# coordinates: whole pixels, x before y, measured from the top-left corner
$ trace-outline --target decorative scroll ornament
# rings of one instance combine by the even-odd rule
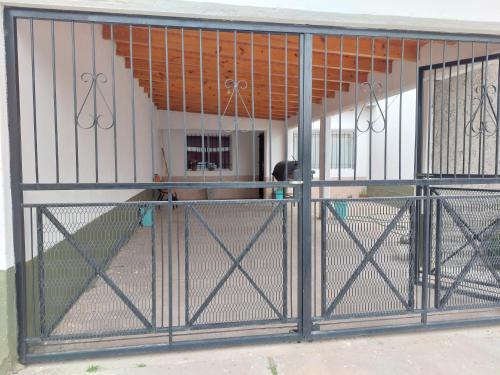
[[[104,130],[111,129],[115,124],[113,113],[99,85],[107,83],[107,77],[102,73],[93,74],[88,72],[83,72],[80,78],[85,83],[91,82],[86,94],[83,102],[76,116],[76,122],[79,127],[83,129],[91,129],[96,127],[96,126]],[[102,114],[97,114],[97,94],[98,92],[104,104],[112,119],[111,123],[105,125],[102,121]],[[85,125],[81,123],[81,118],[82,112],[89,99],[91,91],[93,94],[93,111],[89,114],[90,120],[89,124]]]
[[[476,137],[482,135],[489,137],[496,134],[498,126],[498,115],[493,104],[494,99],[497,94],[497,87],[491,83],[489,86],[483,85],[479,86],[474,89],[476,96],[472,99],[472,103],[478,103],[476,108],[472,114],[470,119],[465,128],[466,134],[471,137]],[[478,115],[479,112],[479,125],[475,125],[474,121]]]
[[[371,99],[370,106],[373,107],[373,100],[374,100],[378,110],[379,114],[377,118],[373,119],[372,115],[372,120],[368,119],[366,120],[367,124],[366,127],[362,127],[359,120],[364,111],[366,107],[366,104],[363,105],[356,119],[356,130],[360,133],[365,133],[369,131],[376,133],[380,133],[385,131],[386,125],[386,121],[385,114],[380,105],[378,95],[381,94],[383,87],[381,83],[377,82],[372,83],[370,82],[363,82],[360,86],[363,91],[370,95]],[[375,126],[381,117],[383,121],[380,129]]]
[[[248,85],[246,80],[239,80],[227,79],[225,82],[225,86],[227,91],[230,96],[225,108],[221,117],[223,118],[225,116],[233,97],[236,103],[239,99],[243,106],[249,118],[253,120],[253,116],[251,115],[245,102],[242,95],[241,96],[240,90],[247,90]]]

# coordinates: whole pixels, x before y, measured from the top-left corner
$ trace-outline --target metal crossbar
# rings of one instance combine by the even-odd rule
[[[323,202],[326,206],[360,250],[364,256],[362,261],[354,271],[351,276],[340,290],[325,312],[325,316],[330,316],[335,309],[345,296],[356,280],[360,275],[366,266],[371,263],[387,285],[407,310],[411,310],[411,306],[409,304],[394,285],[386,274],[374,259],[375,254],[378,251],[385,240],[412,204],[412,200],[407,200],[405,204],[398,212],[388,225],[384,231],[379,237],[371,249],[367,250],[365,247],[353,232],[332,206],[329,202]]]
[[[500,228],[500,218],[495,219],[487,228],[490,228],[486,235],[485,235],[480,238],[478,234],[474,232],[446,200],[441,199],[444,208],[458,227],[467,240],[467,244],[470,244],[474,248],[474,253],[450,287],[443,296],[440,301],[440,306],[445,306],[454,292],[462,282],[478,259],[481,259],[483,263],[498,283],[500,286],[500,277],[495,269],[485,257],[483,251],[489,242],[490,239],[497,233]],[[486,232],[485,230],[480,233]]]
[[[214,238],[229,257],[233,263],[224,275],[190,319],[186,322],[189,327],[194,324],[223,286],[236,269],[239,269],[245,277],[249,280],[251,284],[264,299],[281,320],[285,319],[279,311],[264,294],[242,267],[241,263],[246,255],[250,252],[254,245],[275,217],[282,207],[284,203],[279,203],[272,211],[269,216],[250,241],[240,253],[238,257],[234,258],[225,245],[215,233],[210,228],[196,209],[192,206],[188,206],[194,213],[208,231]]]
[[[93,257],[89,255],[87,250],[79,244],[77,240],[68,231],[55,217],[51,212],[44,207],[39,208],[43,214],[56,228],[64,237],[68,242],[81,256],[93,270],[98,277],[99,275],[102,279],[124,303],[148,330],[152,328],[152,324],[127,296],[105,272],[99,264]],[[124,246],[121,240],[117,246]]]
[[[236,264],[238,269],[269,306],[276,314],[280,320],[284,320],[285,318],[271,301],[266,295],[263,290],[259,287],[245,269],[241,265],[231,253],[227,247],[217,234],[216,234],[196,208],[192,206],[190,206],[191,211],[193,212],[204,227],[208,232],[216,241],[224,252],[230,259],[234,264]]]

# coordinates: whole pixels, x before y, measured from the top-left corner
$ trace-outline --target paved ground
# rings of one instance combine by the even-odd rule
[[[464,374],[500,374],[500,326],[495,327],[455,330],[350,339],[334,340],[305,344],[266,345],[172,353],[79,361],[30,366],[19,371],[18,375],[50,375],[85,374],[91,373],[107,375],[154,375],[235,374],[239,375],[254,374],[312,374],[316,375],[329,374],[341,375],[366,374],[447,374],[459,375]]]

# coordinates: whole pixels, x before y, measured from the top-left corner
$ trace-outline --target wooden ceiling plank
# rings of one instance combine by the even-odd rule
[[[356,50],[356,37],[352,36],[344,36],[342,53],[346,55],[356,55],[357,50],[360,57],[372,57],[372,45],[371,38],[359,37],[359,43]],[[387,38],[374,38],[373,52],[375,59],[385,59],[387,51]],[[133,43],[148,45],[148,29],[144,27],[133,27]],[[402,39],[389,39],[389,59],[401,59]],[[219,32],[219,47],[226,49],[231,49],[234,42],[233,32]],[[416,61],[416,40],[405,40],[405,60]],[[129,26],[114,26],[114,40],[129,42]],[[340,54],[340,36],[327,36],[328,54]],[[164,46],[165,40],[165,29],[159,28],[152,28],[152,44]],[[199,30],[184,29],[184,40],[186,44],[199,44]],[[253,40],[253,46],[258,48],[263,47],[268,49],[268,35],[264,33],[254,33]],[[316,34],[313,38],[313,52],[325,53],[325,36]],[[274,49],[285,49],[285,39],[284,34],[273,34],[270,46]],[[203,44],[209,46],[213,44],[216,49],[216,31],[203,30]],[[299,42],[297,36],[288,34],[288,51],[299,52]],[[237,41],[238,45],[250,46],[250,32],[238,32]],[[168,29],[169,43],[180,43],[181,33],[180,29]],[[109,40],[111,36],[109,25],[103,25],[103,38]]]
[[[373,71],[386,73],[386,60],[373,60],[373,66],[370,58],[362,57],[358,57],[358,71],[365,72]],[[149,48],[146,46],[133,46],[133,53],[134,60],[140,59],[149,61]],[[199,62],[199,52],[196,48],[192,50],[184,49],[184,61],[196,66]],[[342,67],[346,70],[356,70],[356,58],[345,54],[342,58]],[[275,64],[284,67],[285,63],[284,54],[276,50],[271,50],[271,65]],[[125,57],[130,57],[130,47],[129,43],[121,42],[117,42],[116,51],[118,55]],[[176,62],[181,63],[182,59],[182,49],[169,48],[169,62]],[[165,49],[152,49],[152,61],[156,62],[165,63]],[[254,65],[263,64],[267,66],[268,62],[267,51],[260,56],[256,54],[254,49]],[[313,66],[320,67],[324,67],[324,55],[316,52],[313,55]],[[237,61],[241,63],[246,61],[250,61],[250,53],[240,48],[238,51]],[[340,56],[333,56],[327,60],[328,67],[340,67]],[[232,52],[220,52],[220,59],[226,59],[234,64],[234,56]],[[215,59],[216,51],[203,50],[203,60]],[[288,67],[294,67],[298,68],[298,60],[293,59],[288,59]],[[392,62],[389,60],[389,73],[392,73]]]

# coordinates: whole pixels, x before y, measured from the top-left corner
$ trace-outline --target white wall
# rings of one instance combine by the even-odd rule
[[[34,21],[35,59],[36,109],[39,179],[40,183],[56,183],[56,156],[52,66],[51,24],[46,21]],[[55,22],[55,29],[57,117],[59,164],[59,182],[64,183],[76,182],[76,156],[73,93],[73,82],[71,28],[69,23]],[[32,95],[31,48],[29,21],[20,21],[18,28],[19,58],[19,80],[23,169],[23,179],[25,183],[35,183],[35,162]],[[126,69],[123,58],[115,56],[116,128],[117,144],[118,182],[130,182],[134,181],[133,162],[133,135],[130,70]],[[137,166],[137,182],[148,182],[152,180],[151,134],[150,117],[153,121],[155,160],[155,171],[160,165],[155,108],[151,116],[151,102],[134,79],[135,123]],[[103,96],[97,91],[97,109],[104,127],[112,122],[112,116],[107,109],[104,99],[112,108],[112,43],[101,38],[101,26],[95,25],[96,72],[105,74],[108,80],[99,86]],[[77,112],[81,108],[90,86],[81,80],[81,73],[93,72],[91,26],[77,23],[75,27],[76,72],[77,82]],[[74,202],[111,200],[120,202],[134,195],[139,191],[101,192],[63,192],[26,193],[25,202],[70,201]],[[78,129],[79,182],[96,182],[94,129]],[[115,182],[114,156],[114,130],[97,129],[98,147],[98,182]],[[92,91],[79,117],[82,126],[89,126],[93,112]]]

